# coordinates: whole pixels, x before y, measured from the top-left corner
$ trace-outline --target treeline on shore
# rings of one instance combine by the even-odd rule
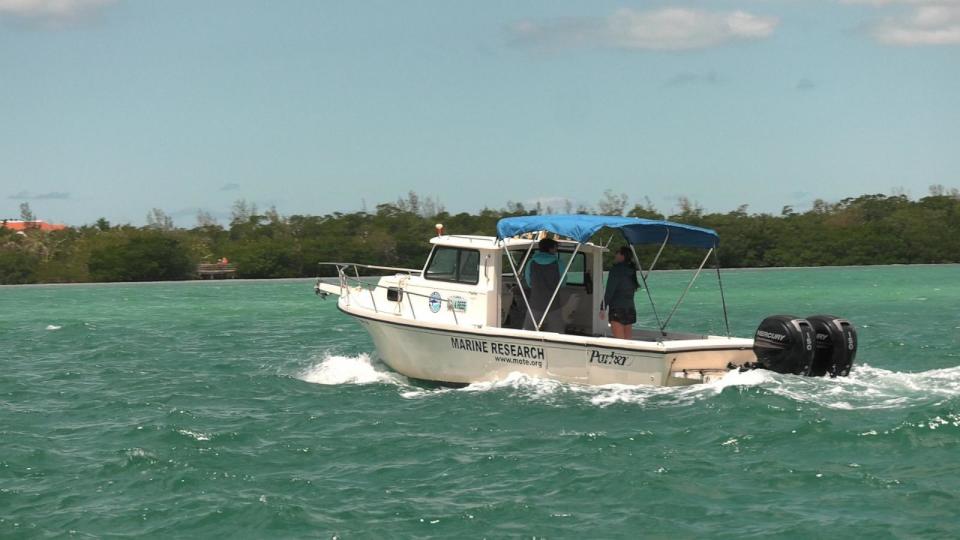
[[[512,202],[500,210],[484,209],[477,213],[450,214],[435,200],[422,200],[413,192],[396,202],[377,205],[374,212],[336,213],[320,216],[300,215],[282,216],[273,208],[262,213],[244,200],[235,202],[230,223],[223,226],[201,211],[193,228],[179,228],[162,210],[152,209],[145,226],[113,225],[102,218],[95,223],[56,231],[29,230],[18,232],[0,227],[0,284],[181,280],[194,279],[198,262],[215,262],[224,256],[236,265],[238,278],[312,277],[331,273],[317,268],[320,261],[344,261],[415,268],[422,267],[429,250],[428,239],[435,234],[435,223],[443,223],[448,234],[494,235],[496,223],[501,217],[542,213],[577,212],[665,219],[716,229],[720,236],[719,262],[725,267],[763,267],[943,263],[960,263],[960,193],[934,185],[929,195],[915,200],[903,195],[865,195],[833,203],[817,200],[808,211],[796,212],[787,205],[780,214],[750,213],[745,205],[727,213],[707,213],[695,203],[681,197],[676,213],[664,215],[648,201],[629,207],[627,195],[607,192],[595,208],[531,208]],[[657,268],[686,268],[698,265],[703,252],[673,249],[664,251]],[[640,257],[649,262],[656,247],[646,247]]]

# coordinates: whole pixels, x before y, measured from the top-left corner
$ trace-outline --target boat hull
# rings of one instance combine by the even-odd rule
[[[752,351],[742,346],[699,347],[694,350],[669,350],[661,345],[623,341],[616,345],[596,341],[621,341],[608,338],[591,339],[584,337],[572,342],[573,337],[529,332],[530,337],[514,335],[517,331],[495,332],[501,329],[486,329],[479,331],[449,328],[435,328],[413,325],[400,320],[395,321],[363,316],[346,311],[360,322],[372,337],[380,359],[393,370],[411,378],[438,382],[463,384],[502,379],[514,372],[571,383],[594,385],[612,384],[677,386],[706,382],[724,375],[730,364],[738,365],[755,360]],[[639,350],[640,345],[653,350]]]

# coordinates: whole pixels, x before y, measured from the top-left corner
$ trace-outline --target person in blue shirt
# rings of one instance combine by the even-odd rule
[[[562,273],[558,253],[558,244],[554,239],[544,238],[539,242],[538,251],[531,259],[525,268],[525,281],[530,290],[529,297],[530,310],[538,323],[539,322],[559,285]],[[562,317],[558,292],[541,326],[540,331],[563,333],[566,328]],[[528,313],[525,324],[524,329],[535,330],[535,323]]]
[[[635,293],[640,287],[636,274],[637,268],[633,261],[632,252],[629,247],[625,246],[619,249],[615,255],[614,263],[609,272],[600,317],[604,316],[604,305],[609,311],[609,318],[614,338],[632,339],[632,326],[637,320],[634,298]]]

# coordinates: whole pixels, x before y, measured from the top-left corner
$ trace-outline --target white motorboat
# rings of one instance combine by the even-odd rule
[[[852,324],[834,317],[821,317],[822,328],[809,320],[786,316],[771,317],[762,323],[754,339],[731,337],[722,286],[718,298],[728,335],[708,335],[668,330],[668,326],[689,289],[713,256],[719,281],[718,235],[712,230],[662,220],[586,215],[548,215],[505,218],[498,223],[496,237],[444,234],[441,225],[423,269],[408,269],[349,263],[320,263],[336,268],[336,278],[319,278],[315,288],[319,295],[337,294],[339,309],[362,324],[371,336],[381,360],[392,369],[411,378],[444,383],[463,384],[500,379],[513,372],[573,383],[595,385],[612,384],[677,386],[712,381],[732,369],[762,367],[790,373],[846,375],[857,348]],[[649,268],[645,271],[633,250],[638,276],[659,327],[635,330],[631,340],[611,337],[609,325],[601,316],[604,245],[589,242],[601,229],[619,230],[630,246],[649,244],[660,246]],[[553,234],[559,242],[559,257],[563,275],[546,311],[558,304],[564,325],[564,333],[542,331],[544,320],[533,317],[522,275],[540,236]],[[660,314],[649,292],[648,277],[668,244],[704,249],[705,255],[693,278],[668,312]],[[360,276],[373,271],[390,273],[373,282]],[[524,330],[523,321],[530,315],[534,329]]]

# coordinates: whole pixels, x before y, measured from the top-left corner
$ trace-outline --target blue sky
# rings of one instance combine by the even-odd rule
[[[0,0],[0,216],[14,217],[25,200],[41,218],[80,225],[103,216],[115,222],[142,223],[149,208],[158,207],[173,215],[178,226],[193,226],[198,207],[223,217],[238,197],[287,214],[351,211],[394,199],[410,190],[438,197],[451,212],[503,206],[508,200],[595,203],[605,189],[628,193],[632,203],[647,197],[661,210],[672,211],[679,196],[689,196],[709,210],[730,210],[747,203],[752,211],[779,211],[784,204],[806,209],[813,200],[898,190],[921,197],[932,183],[960,187],[960,8],[958,0],[734,1],[648,2],[612,1],[460,1],[362,2],[210,0]]]

